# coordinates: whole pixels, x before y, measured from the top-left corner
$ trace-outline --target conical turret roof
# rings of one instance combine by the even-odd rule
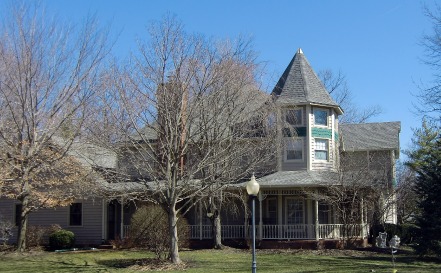
[[[297,52],[296,53],[274,88],[271,94],[275,95],[277,102],[283,104],[293,104],[297,105],[308,104],[313,104],[334,107],[341,115],[342,111],[338,104],[334,101],[314,71],[300,48]]]

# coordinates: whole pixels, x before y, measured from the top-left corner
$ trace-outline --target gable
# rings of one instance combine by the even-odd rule
[[[388,150],[395,150],[398,158],[399,153],[399,135],[401,128],[401,122],[384,122],[380,123],[373,123],[351,124],[339,124],[339,130],[341,138],[341,146],[344,151],[365,151]]]

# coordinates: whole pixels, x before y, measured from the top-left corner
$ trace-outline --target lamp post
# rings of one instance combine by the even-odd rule
[[[246,190],[252,201],[252,273],[256,273],[256,261],[255,252],[256,248],[255,243],[256,236],[255,223],[255,200],[259,191],[260,186],[257,182],[253,172],[253,174],[250,180],[246,185]]]

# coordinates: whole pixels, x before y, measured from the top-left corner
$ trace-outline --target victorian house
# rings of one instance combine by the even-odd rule
[[[349,124],[338,124],[339,117],[345,113],[327,91],[300,48],[281,76],[271,94],[277,108],[278,149],[274,161],[275,170],[268,175],[257,177],[260,188],[257,204],[256,222],[257,226],[257,238],[272,245],[285,242],[329,240],[339,241],[344,235],[363,240],[369,236],[369,228],[374,218],[386,222],[397,223],[393,202],[393,190],[395,175],[395,162],[399,156],[399,144],[400,122]],[[130,218],[136,208],[133,203],[123,199],[92,197],[85,200],[79,200],[68,207],[37,211],[30,216],[30,225],[48,226],[58,224],[75,233],[79,244],[96,245],[115,238],[128,236]],[[247,206],[242,206],[242,211],[231,214],[227,208],[221,212],[222,236],[223,240],[244,240],[249,232],[249,215]],[[76,150],[86,165],[98,164],[100,168],[113,169],[121,165],[115,153],[90,145],[79,145]],[[209,216],[203,206],[197,204],[187,217],[191,228],[190,236],[195,242],[211,239],[213,235]],[[19,204],[13,200],[0,199],[0,213],[3,218],[18,224]],[[119,187],[131,187],[134,183],[106,183],[104,177],[96,177],[113,192],[118,192]],[[232,190],[245,191],[244,185],[232,185]],[[353,202],[349,204],[342,193],[346,193]],[[348,206],[351,218],[344,218]]]
[[[256,210],[257,238],[261,240],[261,245],[273,245],[285,242],[314,242],[320,240],[340,241],[344,236],[364,242],[369,236],[369,228],[376,217],[378,221],[396,223],[396,217],[393,201],[393,190],[395,175],[395,163],[399,155],[399,142],[400,122],[349,124],[339,124],[338,119],[344,112],[330,95],[312,68],[301,49],[299,49],[278,81],[271,94],[277,106],[277,115],[280,147],[277,153],[276,172],[256,179],[260,185]],[[248,230],[248,216],[242,215],[234,217],[227,211],[222,214],[222,238],[226,240],[244,238]],[[212,237],[211,228],[202,209],[195,211],[192,228],[192,238],[206,239]]]

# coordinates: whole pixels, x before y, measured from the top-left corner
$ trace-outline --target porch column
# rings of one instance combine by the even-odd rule
[[[361,222],[361,234],[360,234],[362,239],[366,238],[365,237],[365,229],[364,212],[364,201],[363,197],[361,197],[360,206]]]
[[[332,230],[333,230],[333,237],[331,238],[335,239],[340,238],[340,228],[336,228],[335,224],[339,224],[341,223],[337,223],[337,210],[335,205],[332,205],[332,215],[333,221],[332,219],[334,226]]]
[[[102,240],[101,240],[103,244],[107,238],[106,224],[107,214],[107,201],[104,199],[102,199]]]
[[[277,196],[278,204],[278,211],[277,209],[278,217],[278,238],[282,238],[283,232],[283,197],[279,191]]]
[[[317,241],[318,241],[320,237],[319,236],[319,225],[318,210],[319,212],[318,207],[318,200],[316,199],[314,199],[315,215],[315,237]]]
[[[199,201],[198,205],[199,211],[199,236],[200,238],[198,239],[202,240],[203,238],[203,234],[202,217],[202,205]]]
[[[120,230],[121,230],[120,233],[120,239],[124,239],[124,199],[122,196],[121,201],[121,213]]]
[[[262,224],[263,224],[262,218],[263,212],[262,214],[263,209],[262,205],[263,197],[261,193],[261,191],[260,190],[258,194],[259,206],[259,232],[258,236],[259,240],[262,240],[263,228]]]

